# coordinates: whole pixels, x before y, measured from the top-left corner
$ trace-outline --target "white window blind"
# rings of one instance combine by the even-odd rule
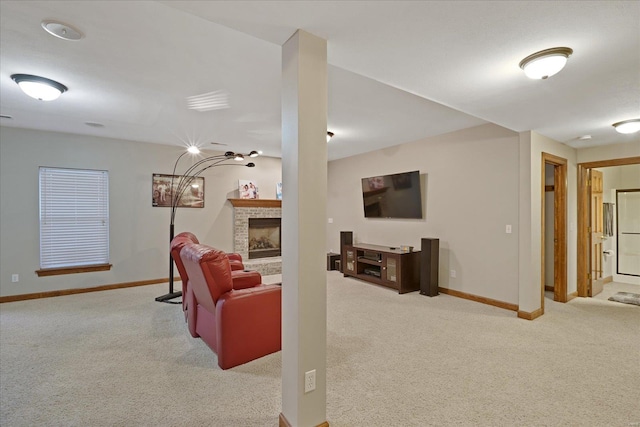
[[[109,206],[108,171],[68,169],[41,167],[39,172],[40,182],[40,265],[41,269],[70,267],[103,264],[109,263]]]

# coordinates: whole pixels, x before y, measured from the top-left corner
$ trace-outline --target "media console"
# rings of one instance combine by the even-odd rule
[[[395,289],[401,294],[420,290],[420,251],[405,252],[399,248],[367,244],[353,244],[349,241],[349,244],[343,244],[341,250],[341,261],[342,271],[345,277],[350,276],[376,284]]]

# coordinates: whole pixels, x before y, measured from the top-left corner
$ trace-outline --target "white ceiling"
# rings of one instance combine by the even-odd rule
[[[195,142],[204,148],[245,152],[258,148],[272,156],[280,156],[280,131],[281,45],[299,28],[328,40],[329,82],[328,128],[336,134],[329,146],[330,160],[491,122],[516,131],[532,130],[576,148],[640,140],[640,136],[618,135],[610,124],[640,116],[640,1],[236,1],[0,1],[0,113],[13,117],[0,119],[3,125],[177,145]],[[544,81],[527,79],[517,65],[521,59],[537,50],[566,45],[574,50],[564,71]],[[9,76],[15,73],[34,74],[57,80],[70,88],[55,102],[36,101],[23,94]],[[230,108],[204,112],[187,110],[186,97],[221,90],[229,95]],[[44,19],[63,21],[86,34],[80,41],[65,41],[51,36],[39,26]],[[85,122],[103,123],[103,128],[88,127]],[[591,134],[591,141],[577,141],[578,136]]]

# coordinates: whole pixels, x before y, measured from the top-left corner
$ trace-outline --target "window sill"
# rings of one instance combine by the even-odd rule
[[[100,264],[98,265],[93,265],[72,267],[54,268],[48,269],[44,269],[36,270],[36,274],[40,277],[58,275],[71,274],[91,272],[102,271],[107,271],[111,269],[112,265],[110,264]]]

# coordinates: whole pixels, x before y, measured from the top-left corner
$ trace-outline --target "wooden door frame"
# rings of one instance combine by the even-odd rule
[[[545,285],[545,206],[546,164],[554,165],[554,236],[558,243],[554,245],[554,301],[567,302],[567,232],[566,228],[567,220],[567,159],[562,158],[542,151],[541,164],[541,275],[541,309],[544,314]]]
[[[588,297],[591,284],[591,280],[588,275],[591,270],[591,260],[589,256],[591,241],[591,236],[588,230],[590,219],[590,189],[589,182],[590,170],[594,168],[640,164],[640,156],[598,161],[578,163],[578,198],[577,227],[578,231],[577,252],[577,291],[579,297]]]

